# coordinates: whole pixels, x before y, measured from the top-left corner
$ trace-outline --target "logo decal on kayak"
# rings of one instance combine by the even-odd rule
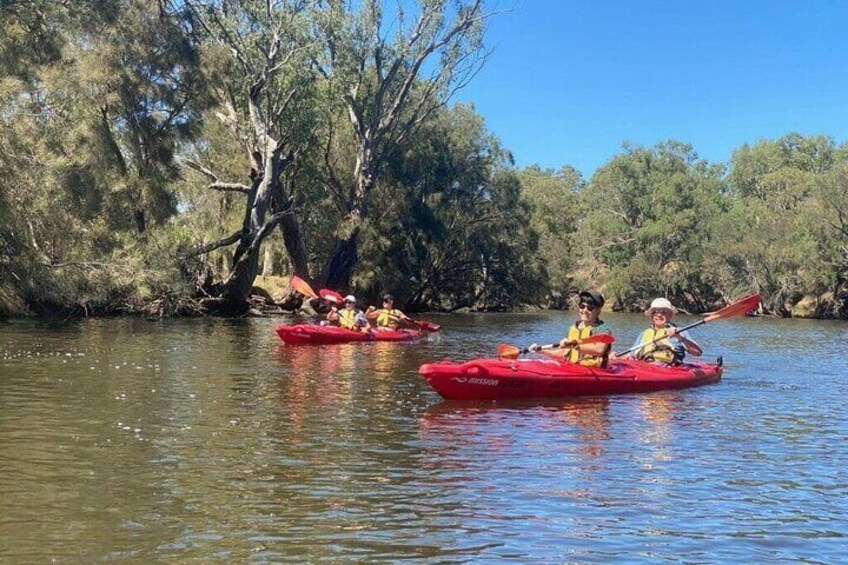
[[[457,382],[461,384],[478,385],[491,386],[497,386],[499,382],[499,379],[483,378],[472,378],[456,377],[452,377],[451,381],[452,380]]]

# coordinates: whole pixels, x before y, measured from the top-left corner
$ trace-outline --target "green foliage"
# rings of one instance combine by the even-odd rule
[[[395,291],[408,308],[435,307],[449,310],[464,307],[488,310],[508,309],[535,300],[543,286],[544,276],[535,256],[537,237],[529,226],[530,206],[522,200],[519,178],[508,166],[508,156],[495,138],[486,132],[482,119],[469,107],[460,105],[448,110],[440,111],[433,121],[419,131],[406,151],[396,152],[375,195],[374,221],[361,246],[363,258],[354,280],[373,295],[382,290]]]
[[[617,308],[641,309],[655,296],[667,296],[679,306],[700,313],[755,289],[763,295],[767,312],[798,315],[802,306],[817,316],[848,317],[848,148],[829,137],[791,134],[738,148],[726,166],[701,160],[691,146],[673,140],[650,148],[626,145],[586,181],[576,169],[514,168],[510,155],[471,106],[446,106],[451,93],[477,70],[484,57],[481,7],[474,2],[394,4],[389,19],[381,1],[304,3],[228,2],[139,0],[59,2],[0,2],[0,316],[29,310],[61,313],[190,312],[188,299],[233,273],[234,248],[222,245],[207,253],[191,253],[238,233],[247,242],[263,224],[251,222],[259,204],[268,219],[292,198],[308,269],[317,274],[343,239],[359,245],[350,288],[367,299],[389,289],[406,308],[502,310],[533,304],[565,308],[569,296],[582,287],[601,288]],[[261,203],[243,189],[270,172]],[[262,243],[285,254],[279,229]],[[421,14],[429,14],[416,41],[408,34]],[[285,54],[266,69],[273,44]],[[209,166],[209,170],[181,167],[191,161]],[[226,29],[238,33],[223,41]]]
[[[734,152],[728,177],[733,206],[729,216],[720,220],[715,230],[718,247],[718,262],[730,269],[730,277],[725,273],[725,280],[746,281],[763,296],[767,309],[781,315],[790,315],[793,306],[805,296],[819,297],[827,291],[831,296],[821,310],[841,310],[844,299],[837,299],[838,273],[830,246],[836,243],[824,235],[831,230],[821,228],[821,218],[831,217],[826,195],[837,193],[831,187],[839,186],[833,172],[835,165],[845,162],[845,150],[836,146],[832,139],[824,136],[803,137],[798,134],[790,134],[774,141],[762,141],[752,146],[744,146]]]
[[[848,315],[848,159],[845,159],[831,170],[818,177],[813,192],[813,199],[808,213],[802,220],[802,229],[810,245],[803,255],[803,271],[806,275],[808,288],[817,296],[824,294],[833,298],[821,305],[819,314],[844,318]]]
[[[548,300],[551,305],[559,308],[568,307],[567,298],[570,292],[577,291],[573,275],[577,265],[575,250],[576,246],[575,238],[578,221],[582,214],[582,201],[580,194],[586,184],[581,175],[576,169],[566,166],[557,171],[543,170],[536,166],[531,166],[520,171],[519,176],[522,188],[522,195],[532,206],[531,227],[539,236],[539,257],[546,265],[551,291]]]
[[[575,236],[581,285],[601,286],[621,304],[640,306],[654,296],[666,296],[680,304],[701,309],[716,298],[708,274],[698,268],[711,247],[709,221],[722,212],[722,167],[699,160],[691,146],[670,141],[652,149],[626,146],[624,153],[615,157],[597,171],[582,194],[585,210]]]
[[[31,12],[13,7],[0,13],[4,24],[50,30],[50,45],[43,45],[38,35],[9,37],[2,46],[4,56],[24,47],[14,41],[32,41],[32,56],[0,69],[0,171],[5,182],[3,201],[12,220],[7,228],[15,248],[5,262],[14,275],[11,285],[37,309],[73,309],[109,311],[112,304],[123,308],[136,287],[137,276],[126,263],[140,260],[145,254],[134,241],[152,225],[164,223],[176,213],[173,183],[177,177],[173,159],[178,143],[193,133],[193,98],[197,77],[193,56],[178,27],[160,17],[156,1],[129,1],[118,3],[81,3],[77,12],[57,3],[29,3]]]

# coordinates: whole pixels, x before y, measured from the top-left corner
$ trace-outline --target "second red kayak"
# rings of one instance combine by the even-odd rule
[[[481,359],[461,363],[443,362],[422,365],[419,370],[432,388],[444,398],[450,400],[489,399],[545,398],[651,392],[660,390],[689,388],[718,382],[722,374],[722,366],[715,364],[687,364],[671,367],[630,360],[611,361],[606,368],[587,367],[553,360],[526,359],[518,360],[495,359]]]
[[[336,344],[352,342],[381,341],[407,341],[422,336],[422,331],[403,329],[399,330],[381,329],[375,329],[368,333],[350,330],[336,326],[324,326],[303,324],[301,325],[278,325],[276,331],[281,340],[288,344],[307,345],[319,345]]]

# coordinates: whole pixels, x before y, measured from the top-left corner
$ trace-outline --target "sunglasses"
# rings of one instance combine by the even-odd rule
[[[599,308],[595,305],[586,303],[580,303],[578,307],[580,309],[578,310],[583,310],[594,311],[598,309]]]
[[[671,316],[671,313],[667,311],[657,310],[655,310],[652,315],[652,317],[661,316],[667,318]]]

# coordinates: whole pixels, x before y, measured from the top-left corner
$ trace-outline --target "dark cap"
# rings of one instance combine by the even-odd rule
[[[392,295],[388,293],[383,295],[383,302],[392,301],[393,303],[394,299]]]
[[[584,290],[579,293],[579,298],[582,300],[586,300],[592,302],[599,307],[603,307],[605,300],[603,296],[599,292],[590,290]]]

